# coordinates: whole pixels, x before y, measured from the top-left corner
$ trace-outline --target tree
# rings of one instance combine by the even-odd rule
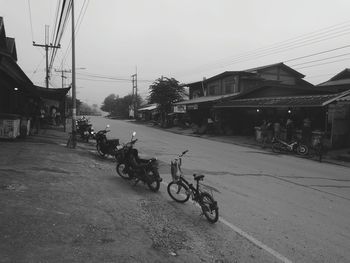
[[[114,94],[111,94],[105,98],[103,103],[101,107],[101,110],[107,112],[111,114],[113,113],[113,109],[115,106],[116,101],[119,97]]]
[[[149,88],[149,94],[148,99],[149,103],[156,103],[159,105],[158,108],[161,114],[162,127],[164,126],[166,119],[166,115],[171,111],[171,107],[173,103],[183,100],[183,96],[185,95],[185,90],[183,86],[179,85],[179,83],[176,79],[172,78],[161,77],[156,80]]]
[[[124,119],[129,117],[129,109],[130,107],[133,103],[133,95],[131,94],[127,95],[122,98],[113,94],[111,94],[107,97],[106,97],[101,108],[101,110],[108,112],[111,116],[119,118],[124,118]],[[142,101],[142,99],[138,94],[137,99],[138,105],[140,105]]]

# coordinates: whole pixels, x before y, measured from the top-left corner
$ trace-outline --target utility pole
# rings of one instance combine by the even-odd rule
[[[62,84],[62,90],[64,87],[64,79],[68,78],[63,74],[66,73],[71,73],[71,70],[67,70],[61,69],[63,70],[55,70],[55,72],[61,72]],[[64,120],[64,124],[63,122],[64,128],[64,132],[66,132],[66,122],[67,106],[67,101],[65,96],[64,103],[64,115],[62,116]]]
[[[135,120],[137,116],[137,107],[138,109],[137,100],[137,72],[131,76],[132,78],[132,87],[133,101],[134,115]]]
[[[64,88],[64,79],[68,78],[63,74],[66,73],[71,73],[71,70],[67,70],[61,69],[63,70],[55,70],[55,72],[61,72],[62,84],[62,88]]]
[[[67,146],[71,148],[75,148],[76,146],[76,81],[75,54],[75,32],[74,5],[74,0],[72,0],[71,7],[71,11],[72,15],[71,19],[72,23],[72,70],[72,132],[70,137],[67,143]]]
[[[54,48],[52,49],[59,48],[60,48],[60,45],[56,46],[52,45],[52,43],[48,44],[49,40],[49,26],[47,25],[45,25],[45,44],[36,44],[33,40],[33,46],[43,47],[45,48],[46,56],[46,87],[48,90],[49,86],[49,76],[48,59],[48,52],[49,48]]]

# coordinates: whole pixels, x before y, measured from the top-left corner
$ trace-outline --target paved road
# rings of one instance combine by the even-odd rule
[[[219,203],[222,220],[227,226],[240,230],[265,250],[271,249],[271,253],[283,260],[295,262],[350,262],[350,228],[349,224],[350,212],[350,169],[345,167],[330,164],[320,163],[292,156],[278,155],[269,152],[201,138],[170,133],[163,130],[125,121],[111,120],[100,117],[92,117],[91,120],[96,130],[103,128],[109,123],[111,131],[108,135],[126,143],[130,138],[132,131],[136,131],[138,140],[137,145],[140,152],[150,156],[155,156],[164,163],[161,170],[165,181],[170,181],[169,163],[172,158],[185,149],[189,149],[189,153],[184,160],[183,167],[189,178],[191,173],[198,172],[206,174],[205,183],[212,186],[217,190],[214,194]]]

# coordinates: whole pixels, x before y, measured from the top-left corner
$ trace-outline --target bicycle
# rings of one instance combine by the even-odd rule
[[[196,186],[189,182],[185,179],[181,170],[182,156],[188,152],[188,149],[180,155],[171,162],[171,166],[172,182],[169,183],[167,189],[168,193],[173,200],[180,203],[184,203],[188,201],[191,196],[192,200],[198,203],[202,209],[202,213],[210,223],[214,223],[218,221],[219,215],[217,201],[214,200],[212,193],[207,192],[202,190],[199,181],[204,181],[204,175],[193,174],[194,179],[196,182]]]

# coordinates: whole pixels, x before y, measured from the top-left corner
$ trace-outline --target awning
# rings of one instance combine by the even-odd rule
[[[285,108],[308,107],[322,107],[327,105],[339,99],[348,95],[350,91],[335,94],[319,95],[293,96],[283,97],[269,97],[257,98],[241,99],[233,100],[221,103],[214,106],[214,108],[226,108],[245,107],[252,108],[250,107],[271,108]]]
[[[57,101],[61,101],[63,100],[70,89],[70,87],[66,88],[62,88],[58,89],[49,88],[49,89],[37,86],[34,86],[35,90],[34,89],[35,94],[41,98],[53,100]]]
[[[204,96],[189,100],[178,102],[173,104],[176,105],[184,105],[197,104],[213,102],[219,101],[219,100],[237,96],[240,93],[236,93],[234,94],[230,94],[214,96]]]
[[[157,108],[159,106],[155,105],[149,105],[149,106],[142,108],[138,109],[139,113],[141,111],[151,111]]]

